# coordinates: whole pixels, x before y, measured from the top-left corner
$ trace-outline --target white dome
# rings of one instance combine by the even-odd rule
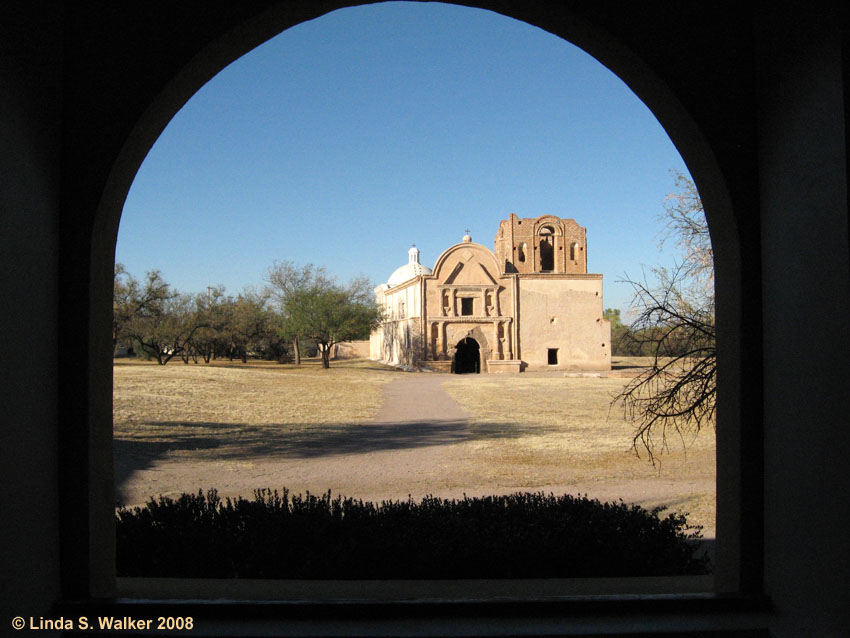
[[[417,276],[431,274],[431,269],[419,263],[419,251],[414,244],[408,252],[409,259],[408,263],[395,270],[389,278],[387,283],[389,287],[393,287],[405,282]]]

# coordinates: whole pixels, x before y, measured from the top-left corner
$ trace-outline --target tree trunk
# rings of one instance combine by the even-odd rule
[[[329,361],[330,347],[321,347],[321,351],[322,363],[324,369],[329,369]]]
[[[297,336],[293,338],[294,364],[299,365],[301,364],[299,344],[298,338]]]

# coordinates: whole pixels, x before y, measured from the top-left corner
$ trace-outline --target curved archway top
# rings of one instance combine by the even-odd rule
[[[582,228],[573,218],[560,218],[554,215],[547,214],[535,218],[533,229],[534,235],[547,234],[543,231],[548,227],[552,230],[552,235],[557,236],[563,236],[565,227],[570,226],[577,228]]]
[[[498,261],[494,253],[488,248],[481,244],[473,242],[462,242],[454,245],[445,250],[438,258],[432,272],[432,277],[439,278],[444,276],[447,262],[456,254],[465,250],[474,255],[479,256],[479,263],[482,263],[487,269],[492,268],[492,273],[494,277],[499,277],[500,271]]]
[[[451,348],[456,348],[458,344],[468,339],[475,341],[480,350],[485,353],[491,352],[495,345],[490,340],[480,324],[467,325],[461,324],[451,324],[448,330],[452,331],[449,339]]]

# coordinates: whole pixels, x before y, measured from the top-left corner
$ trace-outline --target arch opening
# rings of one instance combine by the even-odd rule
[[[470,337],[466,337],[456,344],[456,352],[453,359],[452,370],[455,374],[475,374],[480,373],[480,347],[477,341]]]
[[[543,226],[538,230],[539,244],[540,266],[541,272],[550,272],[554,270],[554,229],[550,226]]]
[[[551,236],[547,237],[541,237],[539,249],[540,251],[540,256],[541,272],[550,272],[554,270],[554,248]]]
[[[477,342],[473,339],[467,338],[458,343],[458,352],[455,356],[456,361],[462,350],[466,353],[460,358],[472,360],[472,357],[468,354],[474,349],[477,355],[477,360],[475,363],[475,371],[476,373],[480,371],[480,355]],[[546,254],[547,248],[543,246],[545,242],[548,244],[547,240],[551,241],[551,238],[544,237],[542,232],[541,234],[540,241],[540,264],[541,270],[553,270],[554,264],[548,260],[550,259]],[[117,219],[120,214],[120,204],[118,208],[119,209],[111,211],[117,224]],[[534,247],[532,243],[530,256],[533,262],[534,253],[533,255]],[[573,251],[573,247],[571,247],[571,257],[575,259],[575,254]],[[96,304],[100,296],[98,295],[93,295]],[[132,168],[134,173],[140,163],[140,159],[138,164]],[[103,277],[98,278],[94,278],[99,284]],[[520,261],[523,261],[524,251],[522,251]],[[549,248],[552,252],[552,261],[553,259],[554,248]],[[115,200],[113,200],[106,205],[108,206],[112,205]],[[473,370],[469,370],[466,372],[473,372]],[[102,241],[98,239],[96,242]],[[114,242],[113,244],[113,251],[114,249]],[[464,343],[466,342],[473,342],[471,343]]]

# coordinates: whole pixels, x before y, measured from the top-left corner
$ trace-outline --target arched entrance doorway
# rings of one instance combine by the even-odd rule
[[[452,368],[454,373],[458,374],[473,373],[480,373],[480,350],[478,342],[474,339],[470,337],[466,337],[457,344]]]

